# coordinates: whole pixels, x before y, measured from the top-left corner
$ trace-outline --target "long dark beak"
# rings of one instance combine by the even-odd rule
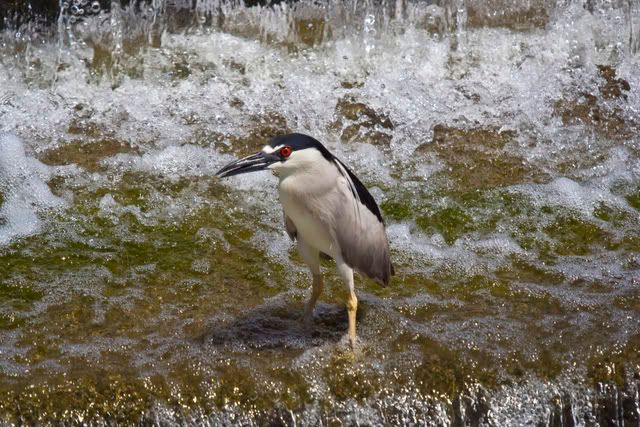
[[[266,153],[261,151],[251,155],[232,162],[228,164],[218,171],[215,175],[221,178],[251,172],[264,170],[271,164],[282,160],[278,154],[274,153]]]

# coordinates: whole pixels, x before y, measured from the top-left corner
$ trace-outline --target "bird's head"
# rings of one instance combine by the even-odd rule
[[[273,138],[259,152],[234,161],[226,165],[215,174],[219,177],[225,177],[267,169],[272,171],[274,175],[282,177],[289,175],[301,170],[306,170],[324,159],[330,161],[333,157],[329,151],[318,141],[307,135],[294,133]]]

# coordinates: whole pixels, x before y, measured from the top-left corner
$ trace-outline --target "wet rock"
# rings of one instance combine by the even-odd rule
[[[345,81],[341,82],[341,87],[347,89],[360,88],[364,86],[364,82],[360,81]]]
[[[339,131],[342,143],[355,142],[359,142],[387,146],[391,141],[393,136],[392,133],[395,127],[388,115],[375,110],[364,103],[357,101],[353,96],[346,96],[338,100],[335,110],[335,120],[330,127],[334,130]]]
[[[39,160],[48,165],[64,165],[75,164],[92,172],[100,170],[100,161],[108,157],[121,153],[139,153],[137,148],[130,143],[113,137],[96,135],[96,139],[88,142],[78,139],[72,141],[58,146],[42,153],[38,156]],[[78,128],[77,134],[83,129]],[[93,130],[89,133],[93,134]]]
[[[141,79],[144,74],[144,66],[143,57],[140,53],[144,51],[148,48],[148,38],[146,33],[135,33],[123,38],[121,42],[116,42],[110,33],[104,33],[96,40],[87,40],[87,44],[93,48],[93,54],[91,61],[85,60],[86,65],[90,72],[91,80],[98,82],[105,76],[110,80],[113,88],[118,87],[122,82],[124,76],[136,79]],[[121,48],[117,48],[118,44],[121,44]]]
[[[549,8],[552,7],[549,3],[543,0],[536,0],[525,2],[513,2],[505,0],[493,0],[485,1],[475,0],[466,4],[467,6],[467,26],[471,28],[492,27],[499,27],[506,28],[517,31],[529,31],[545,27],[549,21]]]
[[[627,99],[627,95],[623,93],[630,91],[630,85],[625,79],[616,79],[616,70],[612,66],[606,65],[598,65],[599,75],[605,80],[604,84],[600,88],[600,93],[605,98],[620,98]]]
[[[286,134],[291,132],[286,119],[282,114],[272,111],[268,111],[263,113],[250,115],[248,125],[249,131],[243,136],[230,136],[231,145],[233,152],[240,156],[244,156],[260,150],[266,144],[268,140],[278,135]]]
[[[243,135],[235,134],[228,134],[212,131],[206,128],[199,128],[195,130],[192,143],[203,146],[213,146],[222,153],[231,153],[237,156],[245,156],[260,150],[270,139],[276,136],[292,132],[285,117],[280,113],[273,111],[267,111],[262,113],[254,114],[248,117],[248,120],[244,128],[248,130]],[[241,108],[245,104],[237,98],[233,98],[228,102],[237,108]]]
[[[515,131],[492,128],[481,128],[463,129],[439,124],[434,126],[432,142],[420,145],[416,149],[416,155],[423,155],[429,153],[435,153],[446,162],[448,169],[444,174],[454,179],[462,189],[477,189],[506,186],[529,181],[544,182],[547,177],[511,150],[506,149],[507,145],[515,141],[516,135]]]
[[[222,61],[224,65],[235,72],[239,73],[239,74],[244,76],[246,73],[246,65],[232,59],[226,59]]]
[[[303,45],[310,47],[320,45],[326,38],[331,37],[331,29],[326,20],[321,18],[309,19],[300,18],[298,19],[294,19],[292,24],[297,41]]]
[[[513,255],[511,261],[512,263],[511,267],[502,267],[496,270],[496,276],[501,279],[507,281],[512,281],[536,283],[544,284],[557,285],[563,282],[565,278],[562,273],[546,269],[536,265],[518,256]]]
[[[441,35],[452,29],[455,24],[451,25],[453,21],[445,8],[436,5],[432,5],[426,8],[425,13],[416,23],[416,28],[422,28],[432,34],[436,34]]]
[[[228,102],[229,106],[230,106],[236,109],[240,109],[245,105],[244,102],[240,98],[236,97],[232,97]]]
[[[598,102],[598,98],[594,95],[584,92],[578,98],[570,101],[562,100],[556,102],[555,106],[556,112],[562,119],[563,125],[588,125],[602,135],[614,139],[626,139],[630,137],[631,133],[622,115],[622,111],[618,108],[609,109]]]
[[[441,209],[437,209],[424,215],[419,216],[416,220],[416,225],[426,231],[434,231],[440,233],[443,237],[446,243],[450,245],[454,243],[457,239],[470,232],[474,231],[477,226],[474,222],[472,217],[461,208],[457,206],[452,206]]]
[[[625,93],[631,89],[629,83],[623,79],[615,79],[616,71],[612,66],[598,65],[599,73],[603,80],[598,94],[583,92],[577,95],[570,95],[555,102],[555,114],[561,118],[564,125],[582,125],[590,127],[602,136],[615,140],[624,140],[630,138],[637,133],[640,126],[637,122],[625,119],[623,111],[619,105],[613,104],[603,100],[628,99]]]
[[[610,245],[612,237],[604,230],[598,226],[575,215],[568,213],[560,212],[555,221],[543,229],[547,234],[555,240],[554,251],[559,255],[587,255],[592,252],[591,247],[599,244]]]

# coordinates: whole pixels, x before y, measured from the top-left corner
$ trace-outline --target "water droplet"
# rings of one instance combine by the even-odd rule
[[[95,1],[92,3],[91,10],[94,13],[98,13],[101,9],[101,7],[99,1]]]
[[[370,33],[375,32],[375,28],[374,28],[376,20],[375,15],[371,14],[370,14],[365,17],[364,24],[364,31],[368,33]]]

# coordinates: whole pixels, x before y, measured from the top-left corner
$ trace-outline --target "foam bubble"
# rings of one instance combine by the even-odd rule
[[[16,136],[6,134],[0,136],[0,190],[4,199],[0,209],[0,217],[4,219],[4,224],[0,225],[0,246],[4,246],[19,238],[37,233],[41,228],[43,210],[62,207],[66,203],[52,193],[45,181],[51,176],[50,168],[33,158],[27,156],[23,144]]]

